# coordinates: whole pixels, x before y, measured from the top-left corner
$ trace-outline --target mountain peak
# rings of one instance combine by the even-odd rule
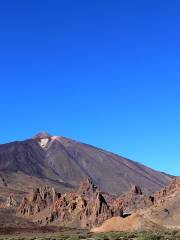
[[[172,180],[171,176],[155,171],[135,162],[114,154],[87,144],[85,144],[60,136],[52,136],[46,132],[40,132],[33,138],[23,141],[16,142],[8,144],[4,144],[0,146],[0,170],[3,171],[3,170],[15,172],[19,171],[26,175],[42,178],[48,183],[61,184],[61,189],[76,188],[82,180],[91,177],[91,179],[87,179],[82,189],[87,189],[91,192],[95,192],[95,186],[93,186],[93,181],[103,192],[107,192],[116,195],[127,192],[133,183],[134,184],[141,187],[143,192],[147,194],[152,193],[167,185]],[[139,193],[140,189],[134,188],[134,193]]]
[[[48,133],[49,132],[44,131],[42,132],[40,132],[33,137],[33,139],[43,139],[52,137],[53,136]]]

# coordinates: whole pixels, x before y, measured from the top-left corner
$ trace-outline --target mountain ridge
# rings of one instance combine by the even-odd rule
[[[167,185],[173,178],[173,176],[159,172],[143,165],[137,161],[133,161],[113,153],[94,146],[64,137],[53,136],[45,132],[37,134],[35,137],[22,141],[16,141],[4,144],[0,144],[0,173],[4,173],[5,183],[13,174],[14,178],[14,181],[18,183],[21,174],[23,179],[21,180],[30,178],[45,181],[51,185],[58,185],[66,190],[73,188],[77,188],[80,182],[83,179],[90,177],[98,187],[99,187],[104,191],[113,194],[120,194],[127,191],[131,185],[139,185],[146,192],[154,192]],[[9,173],[7,178],[5,172]]]

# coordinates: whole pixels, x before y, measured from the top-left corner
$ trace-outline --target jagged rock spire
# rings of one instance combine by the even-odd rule
[[[99,190],[95,184],[93,182],[91,178],[88,178],[86,179],[80,183],[79,192],[80,193],[90,193],[99,192]]]
[[[131,188],[131,192],[135,194],[142,195],[142,191],[140,187],[136,185],[133,185]]]

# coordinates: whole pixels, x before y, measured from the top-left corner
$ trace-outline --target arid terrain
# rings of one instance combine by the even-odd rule
[[[155,234],[157,238],[151,239],[162,239],[163,234],[166,232],[170,240],[172,236],[179,236],[180,220],[180,178],[171,176],[151,169],[140,164],[106,151],[62,137],[51,136],[46,133],[40,133],[31,139],[20,142],[16,142],[0,145],[0,234],[3,238],[13,236],[36,239],[34,236],[45,239],[71,239],[150,239],[152,238],[142,238],[146,235],[148,236]],[[127,238],[127,232],[133,232],[131,237]],[[111,232],[117,232],[117,234],[108,235]]]

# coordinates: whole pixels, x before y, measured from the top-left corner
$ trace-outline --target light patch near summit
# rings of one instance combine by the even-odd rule
[[[49,142],[49,138],[43,138],[38,141],[38,142],[40,146],[44,149],[45,147],[46,149]]]

